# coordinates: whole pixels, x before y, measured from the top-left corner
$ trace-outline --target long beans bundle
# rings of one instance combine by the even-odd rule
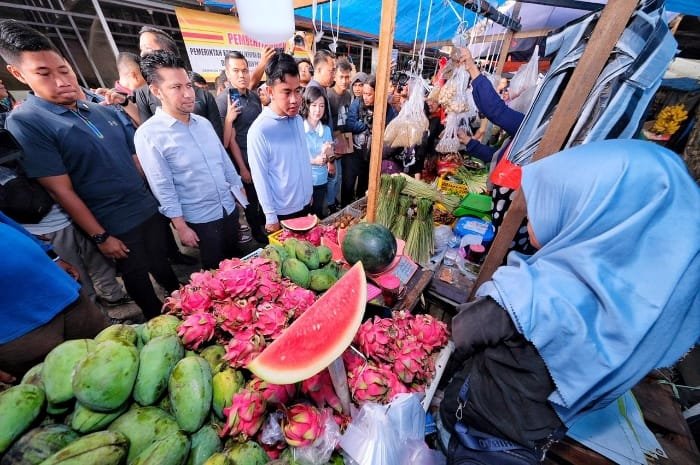
[[[476,193],[481,193],[487,190],[488,171],[474,171],[468,170],[464,167],[460,167],[456,171],[450,178],[456,182],[467,186],[469,192]]]
[[[403,194],[409,195],[418,199],[426,199],[433,202],[438,202],[442,204],[451,212],[459,205],[461,199],[457,196],[443,193],[436,188],[421,181],[406,175],[402,173],[401,175],[405,180],[405,186],[402,191]]]
[[[409,211],[412,205],[412,198],[404,195],[399,196],[399,205],[396,219],[390,228],[393,234],[398,238],[405,240],[408,231],[409,215]]]
[[[423,264],[427,264],[434,250],[433,225],[432,214],[433,202],[428,199],[419,199],[418,204],[416,217],[412,224],[406,240],[405,252],[410,256],[418,263]]]
[[[377,211],[376,222],[388,228],[390,228],[394,223],[396,218],[400,196],[406,182],[402,176],[387,176],[388,191],[383,193],[380,188],[380,195],[385,195],[387,198],[380,198],[380,204],[383,204],[383,208],[378,208]],[[382,188],[384,183],[382,178]]]
[[[388,203],[389,199],[389,192],[391,188],[392,182],[390,175],[382,175],[380,178],[380,182],[379,189],[377,206],[376,217],[377,222],[380,222],[380,218],[388,217],[387,211],[389,207]]]

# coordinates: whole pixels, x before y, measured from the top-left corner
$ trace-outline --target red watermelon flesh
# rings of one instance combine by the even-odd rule
[[[315,215],[310,215],[286,220],[282,220],[280,223],[282,227],[291,231],[302,232],[308,231],[315,227],[318,223],[318,217]]]
[[[345,261],[343,256],[342,251],[339,245],[333,241],[322,236],[321,241],[321,245],[328,247],[332,253],[332,261]]]
[[[327,367],[342,354],[351,343],[360,326],[366,305],[367,288],[366,277],[362,264],[358,262],[336,283],[308,309],[277,339],[260,353],[247,367],[254,374],[268,383],[279,384],[292,384],[310,378]]]

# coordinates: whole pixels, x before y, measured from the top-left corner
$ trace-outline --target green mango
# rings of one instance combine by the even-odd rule
[[[304,263],[297,259],[289,258],[283,262],[282,269],[282,275],[301,287],[308,289],[310,282],[310,274],[309,270]]]
[[[23,432],[27,430],[38,417],[42,413],[45,402],[45,395],[43,389],[31,384],[20,384],[0,393],[0,455],[9,448],[15,439],[19,437]]]
[[[150,445],[133,460],[129,462],[129,465],[181,465],[185,460],[190,450],[190,440],[183,432],[178,431],[170,435],[166,436]]]
[[[324,266],[330,262],[332,258],[332,252],[330,248],[324,245],[317,247],[316,250],[319,258],[319,262],[320,266]]]
[[[93,411],[83,405],[77,401],[74,411],[71,416],[70,426],[76,431],[84,434],[99,431],[107,428],[110,424],[124,413],[128,407],[128,402],[113,412],[106,413]]]
[[[200,356],[208,362],[213,373],[217,373],[221,370],[223,363],[223,356],[225,355],[226,351],[223,346],[218,344],[214,344],[205,348],[200,352]]]
[[[204,465],[236,465],[226,454],[222,453],[215,453],[207,459],[204,463]]]
[[[242,444],[235,444],[232,448],[227,450],[226,454],[228,458],[233,460],[236,465],[266,465],[270,459],[267,454],[257,442],[249,441]]]
[[[130,325],[116,324],[103,329],[94,339],[98,344],[107,340],[115,340],[122,341],[135,346],[137,345],[137,341],[139,337],[134,327]]]
[[[317,292],[324,292],[330,288],[337,280],[334,276],[324,270],[312,270],[310,273],[310,289]]]
[[[277,251],[280,256],[282,262],[288,258],[293,258],[295,257],[290,257],[288,253],[286,248],[284,246],[276,244],[270,244],[269,246],[273,248]]]
[[[285,250],[287,254],[287,258],[290,259],[297,258],[296,255],[296,246],[299,241],[297,239],[293,238],[289,238],[284,241],[283,245]]]
[[[39,465],[46,459],[66,446],[79,438],[79,435],[67,426],[62,424],[51,424],[53,425],[42,426],[32,429],[19,438],[5,453],[0,461],[0,465]]]
[[[73,374],[75,368],[81,360],[94,350],[97,344],[91,339],[78,339],[66,341],[57,346],[49,352],[46,357],[41,372],[41,377],[43,382],[47,400],[49,403],[58,404],[66,402],[70,400],[74,397],[74,393],[72,384]]]
[[[184,347],[178,336],[173,335],[155,337],[145,344],[139,355],[139,368],[134,386],[133,395],[134,400],[143,406],[154,405],[166,391],[169,377],[174,367],[184,357]]]
[[[127,461],[129,464],[150,445],[163,438],[176,433],[180,428],[178,424],[172,416],[159,408],[155,407],[143,407],[133,406],[108,426],[108,430],[118,432],[127,437],[129,442]]]
[[[168,389],[173,413],[181,429],[192,434],[201,428],[209,413],[212,403],[212,375],[208,362],[199,356],[184,358],[176,364],[169,378]]]
[[[118,465],[122,464],[129,448],[129,441],[124,435],[117,432],[107,431],[100,431],[82,437],[71,443],[45,460],[41,465],[86,465],[90,464],[109,465]]]
[[[186,465],[203,465],[212,454],[222,451],[222,443],[216,430],[210,425],[205,425],[191,436],[191,444],[190,453]]]
[[[39,363],[27,371],[21,380],[20,384],[32,384],[44,389],[44,385],[41,377],[41,373],[43,368],[43,363]]]
[[[134,346],[119,340],[106,340],[101,343],[76,366],[72,384],[75,395],[79,402],[91,410],[98,412],[111,412],[119,408],[130,398],[138,372],[139,360],[139,354]]]
[[[309,242],[305,241],[297,241],[295,248],[295,252],[297,259],[304,263],[309,270],[314,270],[320,268],[320,260],[319,255],[315,246]]]
[[[337,279],[339,279],[340,273],[342,269],[342,268],[338,263],[334,261],[330,261],[329,263],[325,265],[322,269]]]
[[[259,257],[266,259],[274,261],[280,267],[282,263],[282,258],[277,249],[269,245],[263,249]]]
[[[153,318],[144,324],[141,336],[144,344],[156,337],[160,336],[177,335],[177,330],[181,323],[181,320],[172,315],[160,315]]]
[[[232,396],[239,391],[245,384],[245,380],[243,374],[239,371],[232,368],[228,368],[213,375],[212,384],[213,397],[212,402],[212,409],[219,418],[224,419],[223,409],[231,405]]]

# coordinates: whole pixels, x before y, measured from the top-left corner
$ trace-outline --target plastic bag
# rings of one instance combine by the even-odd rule
[[[446,225],[443,225],[435,227],[434,232],[434,241],[436,254],[440,252],[444,249],[448,247],[449,242],[454,236],[451,227]]]
[[[411,441],[406,443],[402,448],[402,456],[401,463],[403,464],[420,465],[446,465],[447,461],[446,457],[440,452],[429,448],[425,442],[426,441]]]
[[[463,113],[469,111],[469,103],[467,95],[469,82],[469,75],[463,66],[458,66],[451,77],[441,89],[439,98],[439,102],[448,113]]]
[[[312,445],[305,447],[293,448],[292,455],[300,464],[309,465],[322,465],[327,463],[330,459],[339,441],[341,435],[340,430],[330,411],[327,408],[324,412],[324,417],[323,434],[316,439]]]
[[[398,434],[385,412],[388,407],[374,403],[368,403],[363,405],[359,413],[349,425],[346,431],[340,439],[340,444],[347,458],[346,463],[355,463],[359,465],[399,465],[401,457],[400,443]]]
[[[511,108],[522,113],[527,112],[533,100],[537,86],[539,70],[538,71],[539,51],[539,46],[535,46],[533,54],[528,63],[522,65],[512,78],[508,89],[510,98],[509,105]]]
[[[421,144],[425,133],[428,129],[429,125],[428,119],[424,111],[424,92],[422,82],[415,78],[409,82],[410,95],[408,99],[403,106],[398,114],[386,127],[384,137],[384,142],[393,148],[402,147],[409,147]]]
[[[458,136],[458,132],[460,128],[460,124],[463,120],[464,114],[448,113],[446,120],[445,128],[439,141],[436,145],[435,150],[440,153],[454,153],[458,152],[461,146]]]
[[[421,404],[423,394],[398,394],[393,398],[388,407],[387,415],[392,425],[396,430],[400,441],[419,441],[424,442],[425,430],[425,411]]]
[[[262,428],[260,436],[260,441],[264,444],[269,445],[273,445],[279,442],[283,442],[285,440],[281,424],[282,419],[284,415],[282,412],[275,412],[269,415]]]

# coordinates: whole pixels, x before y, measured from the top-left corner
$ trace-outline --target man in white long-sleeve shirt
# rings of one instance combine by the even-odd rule
[[[238,217],[236,198],[245,205],[247,203],[242,182],[211,124],[207,119],[192,113],[195,105],[195,93],[183,62],[174,54],[167,52],[156,52],[143,58],[141,64],[143,72],[152,92],[162,103],[162,107],[157,109],[156,114],[139,127],[135,136],[136,151],[151,188],[160,205],[160,212],[170,218],[183,244],[192,247],[199,247],[203,269],[216,268],[221,260],[237,255]]]
[[[261,113],[251,126],[247,135],[248,155],[252,178],[257,190],[259,201],[266,218],[266,232],[274,232],[280,228],[279,221],[310,214],[310,203],[312,199],[313,185],[302,118],[298,115],[303,89],[300,84],[298,69],[293,57],[287,54],[281,53],[273,57],[266,68],[267,86],[271,102]]]

